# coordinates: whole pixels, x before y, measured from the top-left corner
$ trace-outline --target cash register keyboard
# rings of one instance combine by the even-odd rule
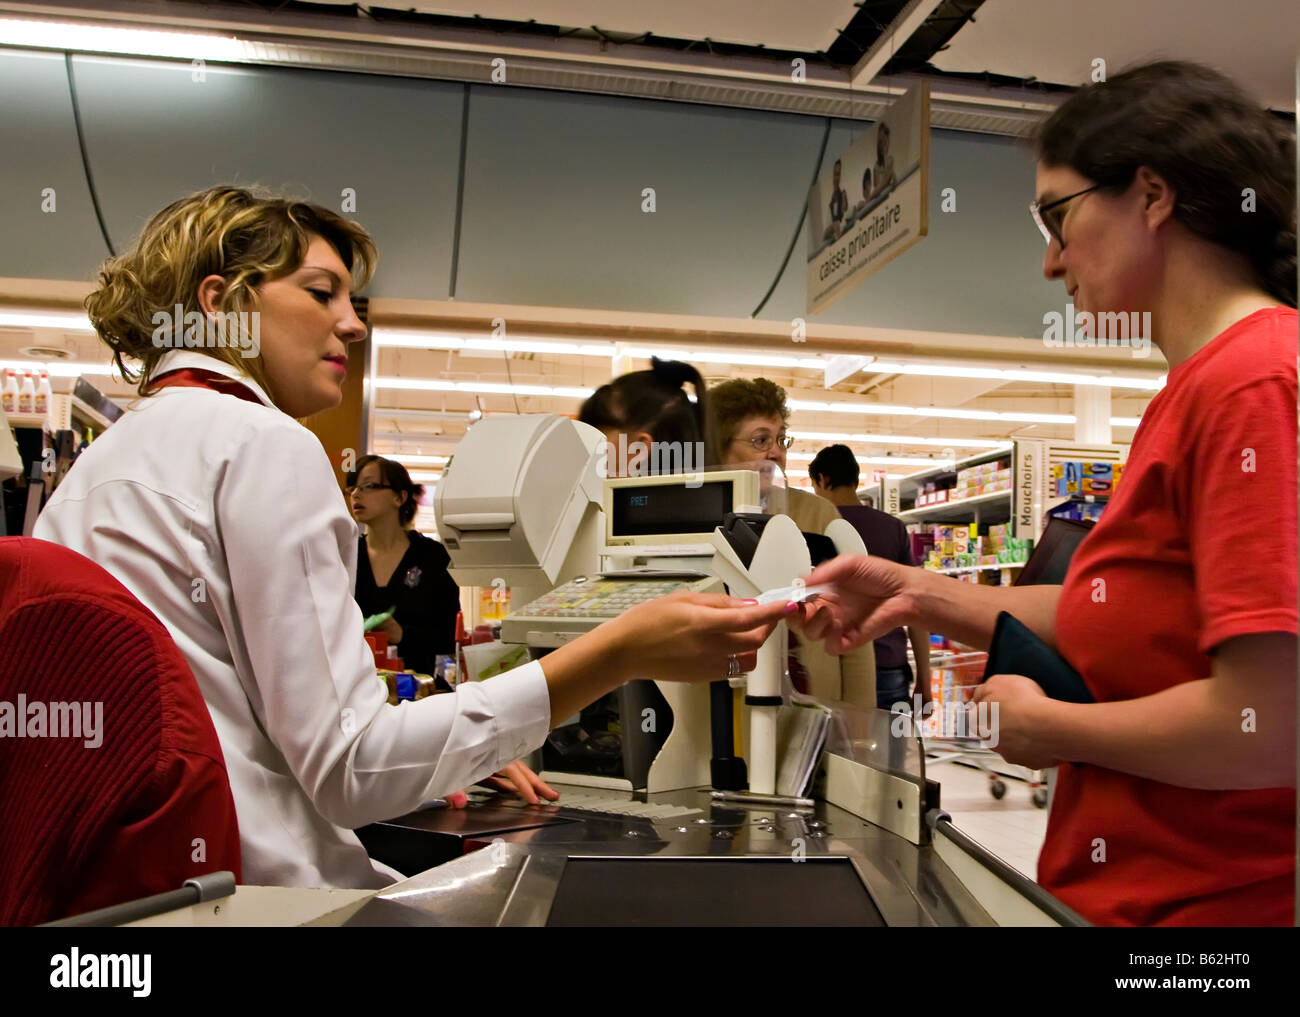
[[[699,572],[636,569],[579,577],[525,605],[502,621],[502,640],[509,643],[524,643],[540,646],[548,645],[548,637],[563,634],[570,636],[593,629],[602,622],[616,617],[643,602],[679,591],[720,592],[724,586],[718,578]]]
[[[645,818],[653,820],[668,820],[700,813],[701,809],[668,804],[654,804],[576,791],[565,788],[557,805],[562,808],[604,814]]]

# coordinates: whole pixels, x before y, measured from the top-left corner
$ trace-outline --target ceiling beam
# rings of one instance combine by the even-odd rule
[[[851,86],[855,88],[866,87],[897,52],[943,2],[943,0],[911,0],[853,67],[850,78]]]

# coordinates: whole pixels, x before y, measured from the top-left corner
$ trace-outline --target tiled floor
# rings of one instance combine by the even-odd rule
[[[1035,807],[1031,799],[1031,790],[1028,784],[1015,778],[1002,776],[1008,788],[1002,800],[994,799],[989,789],[990,781],[985,771],[954,762],[927,763],[927,776],[941,783],[941,807],[951,815],[955,826],[1031,879],[1035,878],[1037,857],[1046,832],[1047,809]]]

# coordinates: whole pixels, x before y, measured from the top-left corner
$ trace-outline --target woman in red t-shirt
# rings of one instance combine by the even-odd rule
[[[1294,919],[1297,623],[1297,379],[1295,148],[1287,127],[1218,73],[1188,63],[1162,62],[1134,69],[1078,91],[1047,120],[1037,136],[1037,199],[1031,210],[1047,241],[1044,275],[1062,281],[1080,312],[1150,312],[1151,338],[1171,365],[1166,386],[1152,400],[1134,437],[1125,474],[1101,522],[1080,546],[1063,586],[999,588],[970,585],[876,558],[838,558],[813,572],[808,582],[835,584],[825,601],[800,607],[795,623],[839,653],[900,625],[920,625],[974,645],[988,645],[998,612],[1009,611],[1051,644],[1081,673],[1097,702],[1085,706],[1052,700],[1027,676],[996,675],[979,688],[976,700],[996,708],[997,750],[1011,763],[1061,769],[1038,871],[1043,886],[1098,925],[1291,925]]]

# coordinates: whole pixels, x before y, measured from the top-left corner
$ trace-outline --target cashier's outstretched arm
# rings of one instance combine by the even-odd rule
[[[640,606],[547,657],[487,681],[461,684],[455,692],[390,707],[362,634],[363,619],[341,551],[356,546],[356,529],[334,481],[331,466],[316,437],[298,425],[288,423],[271,437],[257,432],[223,474],[215,490],[215,503],[238,617],[224,620],[236,669],[259,725],[320,814],[339,827],[352,828],[409,812],[426,802],[478,782],[538,748],[550,727],[632,676],[704,681],[726,675],[728,653],[750,654],[741,669],[752,667],[752,655],[781,615],[784,605],[740,606],[725,597],[677,596]]]
[[[726,676],[730,656],[737,655],[741,673],[754,668],[756,653],[776,625],[788,612],[784,602],[763,605],[735,600],[724,595],[679,593],[641,604],[577,640],[550,653],[543,662],[550,694],[552,718],[568,718],[588,703],[634,678],[650,678],[667,681],[709,682]]]

